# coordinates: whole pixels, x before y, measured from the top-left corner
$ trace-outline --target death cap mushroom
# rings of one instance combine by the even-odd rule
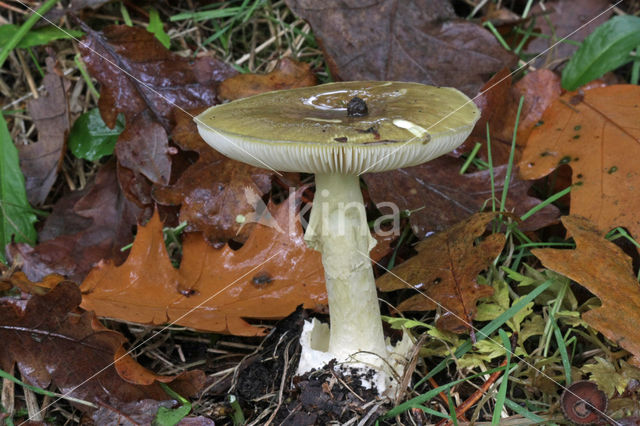
[[[450,151],[461,144],[470,132],[480,115],[479,110],[464,94],[454,88],[434,87],[417,83],[399,82],[356,81],[332,83],[316,86],[267,93],[211,107],[196,118],[200,134],[208,144],[228,157],[259,167],[291,172],[359,174],[365,172],[378,172],[421,164]],[[348,106],[355,98],[362,100],[367,113],[348,114]]]

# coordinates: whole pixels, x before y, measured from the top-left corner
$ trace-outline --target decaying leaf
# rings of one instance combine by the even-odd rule
[[[204,374],[196,370],[176,376],[158,376],[138,364],[129,355],[119,358],[125,353],[122,346],[127,340],[121,334],[103,327],[92,312],[74,312],[82,299],[78,286],[70,282],[62,282],[45,295],[33,295],[27,301],[10,298],[0,299],[0,338],[3,343],[0,347],[0,367],[5,371],[12,371],[15,363],[25,381],[45,389],[53,384],[63,393],[89,402],[116,405],[147,398],[158,400],[170,399],[157,382],[170,383],[171,388],[186,396],[195,394],[204,385]],[[88,410],[86,405],[78,405],[79,409]]]
[[[568,164],[573,170],[570,213],[588,218],[603,232],[618,226],[626,227],[633,236],[640,237],[640,175],[636,162],[640,155],[640,128],[637,123],[640,112],[640,87],[631,84],[596,88],[579,93],[573,92],[564,95],[552,104],[543,115],[541,124],[533,130],[525,148],[520,165],[520,176],[525,179],[537,179],[547,175],[561,165]]]
[[[174,269],[167,255],[162,235],[162,223],[156,214],[146,226],[140,228],[127,261],[118,268],[110,262],[105,262],[93,269],[81,287],[83,294],[82,308],[95,311],[98,315],[118,318],[142,323],[162,323],[170,321],[197,329],[241,335],[262,335],[266,330],[248,324],[243,318],[281,318],[294,311],[297,305],[302,304],[308,308],[318,308],[326,303],[323,272],[320,255],[305,245],[299,223],[289,223],[291,203],[296,201],[292,199],[277,206],[271,206],[273,217],[262,222],[271,226],[257,225],[244,245],[237,252],[227,246],[221,249],[212,248],[199,234],[188,234],[183,241],[183,259],[179,270]]]
[[[419,166],[380,173],[368,174],[363,175],[371,197],[383,213],[387,212],[384,202],[393,202],[397,208],[412,210],[410,220],[414,232],[421,240],[434,232],[443,230],[483,209],[490,209],[492,196],[489,170],[459,175],[462,161],[449,157],[442,157]],[[507,211],[512,211],[519,216],[538,204],[539,200],[526,194],[532,183],[520,180],[512,176],[506,205]],[[538,229],[556,221],[559,215],[558,209],[550,204],[521,224],[521,229],[528,230]],[[498,207],[504,184],[507,165],[494,168],[496,202]]]
[[[575,3],[570,0],[550,0],[542,5],[536,2],[531,10],[530,15],[536,16],[534,32],[543,34],[548,37],[532,37],[524,51],[530,54],[535,55],[545,52],[533,64],[536,68],[549,67],[561,64],[577,50],[578,46],[572,43],[557,42],[566,37],[569,41],[580,42],[597,27],[608,20],[614,12],[608,0],[582,0],[580,4],[580,11],[576,14]]]
[[[333,77],[338,80],[386,80],[413,81],[434,85],[455,87],[470,95],[475,95],[489,77],[504,67],[515,64],[515,56],[503,49],[492,34],[480,25],[464,20],[457,19],[449,1],[409,0],[404,1],[388,0],[373,2],[330,0],[319,2],[312,0],[286,0],[287,5],[298,15],[309,22],[322,49]],[[465,64],[458,67],[452,73],[452,64]]]
[[[218,102],[216,97],[218,83],[235,72],[227,65],[208,57],[201,57],[192,62],[167,50],[146,29],[124,26],[108,26],[100,34],[83,24],[83,30],[87,33],[86,40],[79,46],[90,73],[101,83],[101,95],[99,101],[100,112],[105,123],[111,128],[115,125],[118,113],[124,113],[126,124],[124,132],[119,136],[116,148],[119,164],[119,179],[127,195],[141,207],[150,204],[151,182],[167,185],[171,174],[171,150],[169,146],[167,133],[171,128],[170,118],[175,107],[189,109],[214,105]]]
[[[604,238],[604,233],[593,223],[582,217],[571,215],[562,217],[562,222],[570,235],[576,241],[576,250],[546,249],[535,249],[531,252],[539,259],[545,267],[564,275],[584,286],[602,301],[602,306],[584,313],[581,318],[605,336],[637,357],[640,353],[640,338],[637,325],[640,321],[640,288],[633,272],[632,261],[618,246]]]
[[[21,264],[21,268],[32,281],[39,281],[49,274],[55,273],[63,275],[77,282],[81,282],[92,267],[103,259],[111,259],[119,263],[127,256],[119,249],[133,240],[132,234],[139,209],[125,198],[118,184],[115,164],[112,160],[101,167],[94,182],[83,191],[76,191],[62,197],[55,206],[52,214],[48,216],[39,236],[40,243],[34,247],[24,243],[13,243],[7,246],[7,253],[12,260]]]
[[[493,287],[477,284],[476,277],[482,271],[501,253],[506,237],[502,234],[492,234],[479,242],[475,241],[485,232],[487,224],[495,217],[495,213],[478,213],[444,231],[416,244],[418,254],[379,278],[376,283],[379,289],[385,292],[409,288],[417,289],[420,293],[403,301],[397,308],[402,311],[421,311],[441,308],[442,312],[436,322],[437,327],[443,330],[460,333],[469,330],[476,311],[476,303],[478,299],[492,295]]]
[[[62,162],[65,149],[66,137],[70,129],[70,123],[67,91],[64,79],[55,71],[55,60],[47,57],[47,65],[48,71],[43,80],[43,85],[46,91],[42,96],[27,103],[28,110],[38,130],[38,142],[27,145],[19,145],[20,166],[25,176],[25,185],[29,202],[34,205],[40,205],[44,202],[56,179],[58,170]]]
[[[246,241],[253,227],[251,221],[247,221],[247,216],[255,214],[263,204],[261,197],[271,189],[271,171],[255,167],[224,157],[205,143],[199,135],[195,124],[189,115],[179,114],[176,119],[176,125],[172,133],[174,140],[181,148],[198,152],[199,158],[196,163],[190,166],[172,186],[156,186],[153,191],[153,198],[161,204],[170,205],[180,205],[180,221],[187,221],[187,232],[201,231],[207,240],[215,244],[232,239],[242,242]]]
[[[510,155],[512,140],[520,98],[524,97],[522,110],[519,117],[516,142],[515,162],[519,160],[521,152],[532,130],[538,123],[547,107],[561,95],[560,77],[552,71],[545,69],[537,70],[529,73],[513,85],[509,70],[505,68],[491,78],[483,87],[480,95],[473,99],[483,113],[471,135],[463,145],[455,150],[454,155],[471,150],[476,143],[480,142],[483,146],[479,154],[482,158],[487,159],[486,127],[488,122],[490,131],[493,165],[499,165],[506,164]]]
[[[317,81],[313,73],[309,64],[296,61],[290,58],[286,57],[279,61],[276,68],[268,74],[241,74],[228,78],[220,84],[219,91],[219,98],[226,100],[234,100],[270,91],[288,89],[311,86],[315,85]]]

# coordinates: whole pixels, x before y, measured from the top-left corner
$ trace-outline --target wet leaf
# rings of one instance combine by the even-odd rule
[[[113,259],[117,262],[123,261],[126,255],[120,251],[121,247],[132,241],[132,233],[139,210],[125,198],[117,182],[114,161],[104,165],[99,171],[93,184],[88,186],[86,190],[73,192],[60,199],[54,208],[53,213],[48,217],[40,234],[40,243],[34,247],[24,243],[11,244],[7,249],[10,259],[21,262],[23,270],[32,281],[39,281],[49,274],[55,273],[63,275],[77,282],[81,282],[90,269],[102,259]]]
[[[97,161],[104,156],[112,154],[118,137],[124,128],[124,116],[120,115],[117,120],[114,128],[110,129],[102,120],[99,109],[93,108],[76,119],[69,135],[68,142],[69,148],[76,157],[92,161]]]
[[[414,81],[432,85],[457,87],[468,95],[475,95],[489,77],[504,67],[515,64],[515,56],[503,49],[492,34],[479,25],[468,21],[456,19],[453,9],[448,1],[436,1],[418,0],[405,1],[385,0],[366,4],[356,1],[331,0],[319,3],[312,0],[286,0],[287,5],[298,15],[310,23],[316,38],[323,51],[333,77],[337,80],[361,80]],[[453,72],[451,64],[465,64]]]
[[[516,137],[516,143],[515,162],[519,160],[522,149],[534,127],[538,124],[544,112],[561,94],[560,79],[558,75],[551,71],[546,69],[537,70],[529,73],[513,85],[508,69],[503,69],[488,81],[483,87],[480,95],[473,99],[482,112],[481,118],[474,128],[472,134],[463,145],[455,150],[454,154],[458,157],[461,153],[470,151],[478,141],[483,144],[479,156],[484,159],[488,159],[487,152],[486,130],[488,122],[491,140],[492,160],[494,165],[506,164],[509,158],[520,97],[524,97],[523,105],[519,119]]]
[[[576,14],[575,2],[568,0],[550,0],[543,4],[535,3],[528,16],[535,16],[535,25],[534,32],[544,34],[543,38],[532,36],[523,51],[533,56],[543,53],[540,57],[536,58],[533,64],[535,68],[554,67],[566,61],[578,48],[577,44],[557,41],[564,38],[574,42],[581,42],[600,25],[608,20],[614,13],[608,0],[581,0],[580,11]]]
[[[438,329],[459,333],[468,331],[476,312],[476,302],[481,298],[491,296],[493,292],[493,287],[477,284],[476,277],[481,271],[488,268],[493,260],[501,253],[506,237],[502,234],[492,234],[480,241],[476,241],[485,231],[487,225],[496,215],[492,213],[478,213],[442,232],[416,244],[417,255],[394,268],[376,281],[378,288],[385,292],[408,288],[416,288],[420,293],[401,302],[397,307],[400,311],[421,311],[441,308],[442,312],[436,322]]]
[[[599,78],[605,73],[634,60],[630,53],[640,45],[640,17],[636,16],[626,15],[624,16],[616,16],[598,27],[586,37],[580,47],[571,58],[564,69],[562,75],[562,87],[568,90],[574,90],[581,86],[586,84],[595,79]]]
[[[384,203],[392,202],[398,208],[411,210],[410,220],[414,233],[422,240],[433,233],[447,228],[483,209],[491,209],[491,186],[489,170],[460,175],[459,172],[462,161],[449,157],[442,157],[419,166],[387,172],[363,175],[371,198],[379,207],[382,213],[390,213]],[[539,200],[528,195],[531,183],[512,177],[506,205],[507,211],[512,211],[519,216],[538,204]],[[558,208],[550,205],[535,214],[521,225],[521,229],[530,230],[538,229],[556,221],[559,215]],[[494,167],[495,181],[496,205],[498,210],[505,177],[507,165]]]
[[[19,167],[18,151],[11,138],[4,116],[0,112],[0,151],[2,155],[0,159],[0,262],[7,262],[4,256],[5,246],[13,240],[17,242],[35,242],[36,232],[34,225],[37,219],[28,202],[24,181],[24,177]]]
[[[567,93],[553,103],[542,116],[542,124],[533,130],[524,150],[520,166],[520,176],[525,179],[538,179],[547,175],[561,165],[568,164],[572,171],[572,183],[570,213],[588,218],[601,230],[607,231],[617,226],[625,227],[635,237],[640,236],[640,223],[638,214],[640,210],[640,178],[636,160],[640,155],[640,129],[637,124],[640,113],[640,87],[631,84],[596,88],[578,93]]]
[[[206,144],[198,134],[196,125],[189,115],[181,114],[177,117],[177,123],[172,133],[174,141],[185,150],[192,150],[199,153],[199,160],[187,169],[172,186],[156,186],[153,191],[153,198],[161,204],[170,205],[181,205],[179,221],[187,221],[186,232],[202,231],[206,239],[214,244],[233,239],[242,242],[246,240],[252,228],[250,221],[245,220],[251,215],[257,213],[264,204],[261,197],[271,189],[271,179],[273,172],[235,161],[223,156]]]
[[[315,85],[317,81],[313,73],[309,64],[296,61],[290,58],[286,57],[279,61],[276,68],[268,74],[240,74],[233,77],[229,78],[220,84],[219,93],[219,98],[227,100],[233,100],[271,91],[311,86]]]
[[[77,313],[76,309],[81,299],[80,291],[76,285],[70,282],[62,282],[44,296],[33,295],[27,301],[8,298],[0,299],[0,338],[4,343],[0,348],[0,367],[6,371],[12,371],[14,363],[27,383],[46,389],[53,383],[62,393],[87,401],[97,403],[119,404],[147,398],[158,400],[169,399],[157,382],[171,383],[171,387],[183,395],[192,395],[203,387],[204,375],[199,371],[193,371],[177,376],[158,376],[138,364],[129,356],[119,359],[124,352],[122,346],[126,341],[124,336],[101,325],[91,312]],[[124,363],[124,369],[135,369],[137,376],[145,378],[143,383],[132,381],[133,374],[124,377],[121,372]],[[86,406],[78,405],[81,410],[92,410]]]
[[[218,102],[216,97],[218,82],[235,73],[229,66],[208,57],[197,58],[193,62],[167,50],[146,29],[123,26],[108,26],[100,33],[82,25],[88,36],[80,46],[88,71],[102,84],[99,106],[103,121],[111,128],[115,126],[118,114],[123,112],[127,125],[117,140],[116,153],[119,163],[118,174],[125,193],[140,206],[147,206],[151,201],[151,183],[168,184],[171,173],[171,160],[167,134],[172,126],[171,119],[173,110],[177,107],[187,109],[214,105]]]
[[[640,320],[640,288],[633,272],[632,261],[618,246],[604,238],[604,233],[593,223],[582,217],[572,215],[562,217],[562,222],[576,243],[576,250],[546,249],[533,249],[532,253],[539,259],[545,267],[564,275],[585,287],[602,301],[602,306],[584,313],[581,318],[609,339],[636,356],[640,356],[640,337],[637,326]]]
[[[70,129],[70,123],[68,106],[67,91],[64,86],[64,79],[54,70],[55,64],[54,59],[48,58],[47,63],[48,71],[43,80],[46,93],[39,98],[31,100],[27,104],[28,111],[38,130],[38,141],[32,144],[19,146],[20,165],[25,177],[25,181],[28,199],[32,205],[41,205],[45,200],[56,179],[58,170],[61,165],[65,149],[65,141]]]
[[[118,318],[136,322],[157,324],[172,321],[197,329],[241,335],[262,335],[266,330],[251,325],[242,318],[281,318],[294,311],[297,305],[302,304],[308,308],[317,308],[327,303],[320,254],[308,248],[302,239],[302,230],[299,222],[289,224],[290,204],[293,199],[271,208],[273,219],[264,221],[271,226],[258,225],[241,248],[235,251],[228,246],[218,249],[213,248],[198,234],[188,234],[183,240],[183,259],[179,270],[174,269],[167,255],[162,235],[162,223],[156,213],[146,226],[140,228],[129,256],[124,264],[118,267],[109,262],[102,263],[91,272],[81,286],[83,293],[83,308],[97,311],[98,315]]]

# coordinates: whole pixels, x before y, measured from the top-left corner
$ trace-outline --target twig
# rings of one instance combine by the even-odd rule
[[[487,381],[466,400],[462,404],[456,408],[456,419],[457,419],[464,415],[468,409],[474,405],[488,390],[493,384],[500,376],[504,371],[497,371],[492,373]],[[449,419],[445,419],[441,421],[435,426],[449,426],[454,423]],[[507,365],[507,361],[506,357],[500,365],[501,368]]]

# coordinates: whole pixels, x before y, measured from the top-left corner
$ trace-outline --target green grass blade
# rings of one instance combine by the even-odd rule
[[[507,334],[500,328],[499,333],[502,343],[506,350],[506,366],[497,396],[492,419],[492,424],[500,424],[501,413],[505,402],[508,385],[508,377],[511,365],[512,348]]]
[[[549,197],[522,215],[520,218],[523,222],[534,214],[548,205],[552,203],[566,195],[572,190],[572,185],[559,192]]]
[[[10,53],[18,44],[40,18],[43,15],[51,9],[59,0],[47,0],[42,6],[25,21],[17,31],[2,48],[0,52],[0,68],[3,66]]]
[[[19,166],[18,152],[11,138],[4,116],[0,112],[0,160],[0,262],[6,262],[4,255],[4,247],[12,240],[34,244],[37,236],[34,224],[37,218],[27,200],[24,177]]]
[[[521,96],[519,103],[515,122],[513,132],[512,142],[507,167],[501,201],[500,211],[503,212],[506,208],[506,200],[512,172],[514,160],[516,139],[517,139],[517,131],[524,100],[524,96]]]
[[[563,367],[565,375],[565,385],[567,386],[571,385],[572,381],[571,372],[571,364],[566,346],[565,341],[558,326],[554,316],[551,313],[551,322],[553,329],[553,331],[560,354]]]
[[[518,414],[535,423],[532,424],[539,424],[543,423],[548,424],[554,424],[552,423],[547,423],[547,420],[535,414],[530,412],[513,401],[507,398],[505,401],[505,406],[510,409],[514,411]]]

